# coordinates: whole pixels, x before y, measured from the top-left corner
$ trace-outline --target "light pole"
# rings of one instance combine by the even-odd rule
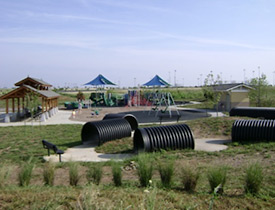
[[[273,87],[275,84],[275,71],[273,71]]]
[[[245,83],[245,69],[243,69],[243,83]]]
[[[175,88],[177,86],[176,81],[176,70],[174,70],[174,82]]]
[[[260,98],[261,93],[260,92],[260,66],[258,66],[258,75],[259,73],[258,77],[259,75],[258,80],[258,105],[259,107],[261,102],[259,101],[261,101]]]

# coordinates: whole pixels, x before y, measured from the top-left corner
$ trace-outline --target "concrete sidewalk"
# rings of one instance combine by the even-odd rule
[[[64,124],[85,124],[85,122],[74,121],[69,119],[71,117],[72,113],[72,111],[59,110],[56,114],[51,117],[50,117],[44,122],[36,121],[30,122],[32,121],[25,122],[27,121],[5,123],[3,122],[0,123],[0,127],[13,126],[17,126],[32,125],[36,125],[34,126],[41,125],[47,125]]]
[[[83,162],[100,162],[112,160],[121,161],[127,158],[134,156],[134,154],[132,153],[114,154],[109,154],[97,153],[95,150],[95,145],[84,144],[71,148],[67,149],[62,156],[62,162],[76,161]],[[196,139],[195,142],[195,150],[201,151],[214,152],[223,150],[227,149],[227,146],[223,144],[226,143],[230,143],[231,141],[232,140],[210,139]],[[59,162],[59,156],[57,155],[52,155],[50,156],[45,156],[43,157],[45,161]]]

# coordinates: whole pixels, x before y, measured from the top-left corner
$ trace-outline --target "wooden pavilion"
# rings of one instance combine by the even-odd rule
[[[15,113],[16,107],[17,104],[17,112],[19,113],[25,109],[27,107],[24,107],[27,101],[26,97],[34,95],[38,96],[38,98],[42,100],[39,102],[41,105],[42,113],[45,112],[49,111],[49,110],[58,106],[58,102],[59,94],[58,94],[48,88],[52,87],[53,86],[41,80],[35,78],[29,77],[28,77],[14,84],[19,87],[6,94],[1,96],[0,100],[5,100],[6,102],[6,114],[8,114],[10,109],[10,102],[11,100],[11,104],[12,112]]]

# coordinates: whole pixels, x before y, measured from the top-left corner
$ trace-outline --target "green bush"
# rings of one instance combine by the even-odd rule
[[[102,170],[102,165],[100,164],[94,164],[90,166],[87,172],[87,176],[86,176],[88,181],[98,185],[100,183],[102,176],[103,171]]]
[[[263,178],[263,171],[261,165],[258,163],[253,163],[249,165],[246,170],[245,181],[245,191],[246,193],[250,193],[254,195],[258,193],[262,184]]]
[[[153,171],[153,168],[151,160],[149,155],[147,154],[142,154],[138,156],[138,163],[137,172],[139,177],[140,185],[143,187],[147,187],[149,183],[149,180],[151,180]]]
[[[112,169],[113,181],[116,187],[117,186],[121,186],[122,184],[122,172],[119,164],[117,163],[113,163],[112,165]]]
[[[212,192],[216,191],[216,193],[221,194],[223,193],[224,187],[226,181],[227,167],[221,166],[216,166],[218,167],[213,167],[208,170],[207,176],[209,183],[211,191]]]
[[[46,185],[53,186],[54,182],[54,178],[55,168],[54,164],[50,162],[47,162],[44,167],[43,173],[44,183]]]
[[[19,181],[19,186],[28,186],[30,182],[34,165],[31,161],[31,158],[27,163],[23,164],[23,165],[18,175]]]
[[[161,178],[161,180],[163,187],[168,188],[170,188],[172,184],[172,178],[174,174],[174,161],[167,161],[165,162],[159,163],[158,168],[159,173]]]
[[[184,186],[184,189],[189,192],[194,192],[197,184],[197,182],[199,178],[199,173],[200,172],[196,171],[190,167],[189,166],[185,166],[182,170],[182,182]]]
[[[70,185],[73,186],[77,186],[78,183],[80,179],[80,177],[78,169],[79,165],[77,164],[79,163],[71,162],[69,164],[69,177]]]

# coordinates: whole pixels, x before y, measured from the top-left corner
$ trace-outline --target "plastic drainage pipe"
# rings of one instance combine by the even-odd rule
[[[110,120],[95,121],[91,122],[87,122],[82,128],[81,134],[82,142],[83,143],[90,143],[94,144],[99,145],[103,144],[104,142],[131,136],[131,127],[129,123],[126,119],[108,119]]]
[[[191,129],[185,124],[178,124],[176,125],[172,125],[155,127],[139,128],[135,131],[133,142],[135,152],[150,152],[162,149],[166,150],[171,149],[194,149],[195,145],[193,135]]]
[[[275,108],[269,107],[235,107],[230,110],[230,116],[244,116],[256,118],[273,119],[275,119]]]
[[[133,130],[136,130],[138,127],[138,121],[136,117],[134,115],[130,114],[106,114],[103,119],[104,120],[110,119],[123,118],[127,120],[131,126],[132,131]]]
[[[237,120],[233,123],[232,128],[231,136],[233,142],[257,141],[275,141],[275,120]]]

